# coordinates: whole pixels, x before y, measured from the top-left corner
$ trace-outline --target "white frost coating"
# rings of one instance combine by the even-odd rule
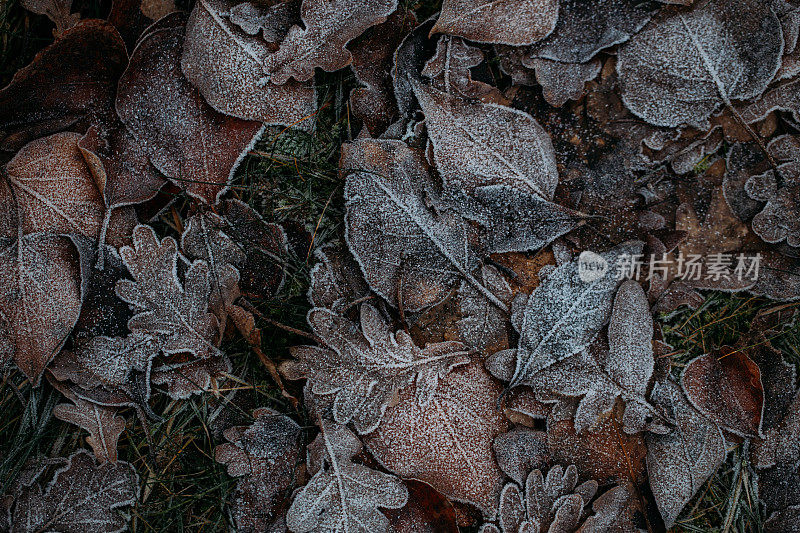
[[[647,469],[653,494],[666,526],[670,528],[681,511],[708,478],[724,461],[726,452],[724,439],[721,430],[712,422],[705,418],[689,404],[678,385],[670,381],[657,383],[652,393],[652,401],[668,409],[677,423],[677,427],[670,433],[665,435],[646,434],[645,438],[647,446]]]
[[[181,283],[177,276],[177,245],[173,238],[168,237],[159,242],[153,229],[148,226],[139,225],[133,231],[133,247],[120,248],[120,255],[134,280],[120,280],[116,286],[117,295],[124,301],[132,305],[136,313],[129,321],[128,326],[132,333],[151,335],[160,341],[162,350],[169,354],[188,352],[200,357],[217,356],[222,352],[212,343],[218,336],[219,325],[215,316],[207,311],[210,291],[209,272],[207,263],[198,260],[191,264],[185,276],[185,283]]]
[[[510,387],[528,383],[540,372],[586,349],[609,318],[611,311],[613,294],[622,281],[617,279],[617,270],[626,256],[641,253],[643,245],[640,241],[632,241],[620,245],[602,255],[609,265],[605,275],[591,282],[584,282],[579,277],[577,261],[570,262],[555,269],[533,292],[522,310],[516,309],[511,321],[521,334],[517,351],[507,350],[499,353],[489,364],[493,373],[507,377],[511,368],[515,368],[510,380]]]
[[[348,309],[352,303],[369,295],[370,290],[365,281],[358,265],[344,246],[337,244],[329,244],[315,251],[315,257],[318,261],[311,270],[310,277],[310,284],[307,297],[312,307],[328,309],[336,313],[340,313]]]
[[[313,77],[315,66],[330,72],[346,67],[352,62],[351,52],[345,48],[347,43],[359,36],[368,28],[385,21],[388,16],[397,9],[398,0],[303,0],[301,11],[304,28],[295,25],[290,28],[278,51],[266,56],[263,62],[264,68],[271,82],[280,85],[286,83],[291,77],[299,81],[308,81]]]
[[[505,310],[506,306],[472,276],[471,272],[477,261],[467,239],[467,226],[461,218],[437,214],[426,204],[422,189],[430,180],[423,156],[400,141],[362,139],[344,147],[340,166],[347,175],[344,194],[347,208],[345,219],[347,243],[371,288],[394,306],[401,306],[414,312],[439,301],[449,292],[458,279],[464,278],[500,309]]]
[[[559,13],[559,0],[444,0],[440,15],[432,31],[462,37],[477,42],[519,46],[532,44],[544,38],[551,33],[556,26]]]
[[[76,425],[90,433],[87,442],[92,448],[96,459],[100,462],[117,462],[117,442],[126,425],[125,419],[117,414],[117,409],[103,406],[75,397],[74,404],[64,403],[54,406],[53,415],[59,419]]]
[[[545,100],[550,104],[556,107],[563,106],[569,99],[578,100],[583,96],[585,83],[595,78],[601,70],[602,62],[598,59],[585,63],[564,63],[546,59],[534,58],[530,61],[522,60],[523,64],[535,70],[536,80],[542,87]]]
[[[358,439],[344,426],[324,421],[315,445],[324,448],[324,458],[321,466],[308,483],[296,496],[287,514],[286,520],[288,529],[294,533],[304,533],[313,531],[319,533],[371,533],[389,531],[390,522],[377,508],[398,509],[404,506],[408,499],[408,492],[401,480],[392,475],[383,473],[353,462],[353,457],[361,451],[362,446]]]
[[[423,406],[428,403],[440,381],[454,366],[465,364],[469,361],[464,345],[454,341],[429,344],[423,349],[416,346],[405,331],[392,333],[387,323],[373,306],[365,303],[361,308],[361,329],[348,320],[328,310],[314,308],[309,314],[309,322],[315,334],[323,340],[327,348],[304,346],[291,349],[295,360],[284,363],[282,370],[289,379],[307,378],[312,384],[310,390],[316,395],[333,395],[333,416],[335,421],[342,424],[353,422],[359,434],[369,433],[379,425],[387,407],[399,390],[415,383],[416,400]]]
[[[663,20],[655,21],[620,48],[617,65],[624,104],[635,114],[654,125],[675,127],[685,123],[705,129],[708,117],[722,104],[731,105],[731,101],[749,99],[760,95],[771,81],[780,65],[783,46],[780,23],[766,2],[733,0],[710,0],[697,4],[691,12],[677,13]]]
[[[425,117],[429,135],[433,144],[436,165],[447,187],[468,192],[482,185],[508,185],[537,195],[546,200],[552,200],[558,180],[555,155],[550,137],[538,122],[528,114],[511,108],[494,104],[472,103],[418,83],[414,83],[414,90]]]
[[[485,353],[489,349],[506,338],[505,325],[506,316],[490,302],[468,282],[464,281],[458,291],[459,310],[461,315],[457,325],[461,338],[471,349]],[[512,290],[500,272],[494,267],[484,264],[481,268],[482,283],[504,303],[509,304],[513,296]]]
[[[265,83],[262,62],[270,52],[268,44],[258,36],[248,35],[221,15],[233,4],[224,0],[201,0],[194,8],[187,24],[181,64],[182,70],[189,81],[194,85],[213,108],[225,114],[248,120],[255,120],[268,124],[308,126],[302,119],[314,113],[316,100],[315,90],[311,85],[293,81],[280,85]]]

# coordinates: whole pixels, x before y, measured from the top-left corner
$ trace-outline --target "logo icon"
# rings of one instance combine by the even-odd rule
[[[598,254],[590,251],[584,251],[579,255],[578,262],[578,274],[580,279],[584,282],[589,283],[598,280],[604,276],[608,270],[608,263],[605,258]]]

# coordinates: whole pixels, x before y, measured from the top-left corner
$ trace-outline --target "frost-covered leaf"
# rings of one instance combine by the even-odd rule
[[[92,238],[98,238],[104,214],[103,200],[78,146],[81,134],[66,132],[33,141],[22,148],[6,166],[8,180],[12,188],[23,233],[47,232],[80,234]]]
[[[576,533],[604,533],[612,531],[616,533],[641,533],[641,529],[635,525],[636,514],[641,512],[636,496],[635,488],[630,483],[624,483],[609,490],[597,498],[592,504],[594,514],[586,519]]]
[[[184,400],[195,394],[200,394],[219,390],[218,381],[232,372],[232,365],[227,356],[198,359],[182,353],[157,360],[153,365],[150,376],[153,385],[164,387],[163,391],[171,398],[175,400]]]
[[[145,34],[132,55],[127,69],[120,78],[115,107],[121,120],[148,154],[151,161],[156,168],[190,195],[212,205],[225,190],[242,156],[263,131],[262,123],[225,116],[211,108],[184,76],[180,64],[184,38],[184,14],[174,13],[162,19]]]
[[[432,31],[462,37],[472,41],[520,46],[532,44],[544,38],[552,32],[559,17],[559,0],[526,0],[522,2],[511,0],[445,0],[442,6],[441,13]]]
[[[649,21],[654,9],[653,2],[634,0],[559,0],[560,10],[557,24],[551,35],[531,48],[531,56],[569,63],[583,63],[588,61],[600,50],[626,41],[635,34]]]
[[[498,347],[507,345],[508,339],[505,325],[506,321],[506,315],[490,302],[468,282],[463,281],[458,291],[458,298],[460,317],[457,323],[458,330],[462,339],[471,349],[486,353],[492,353]],[[482,265],[480,279],[481,283],[506,305],[510,305],[513,295],[512,289],[498,270],[490,265]]]
[[[412,12],[399,9],[382,23],[370,28],[360,37],[352,42],[348,47],[352,55],[352,68],[359,83],[364,86],[353,89],[350,95],[350,105],[352,113],[362,122],[373,137],[381,135],[399,117],[399,112],[393,91],[393,78],[392,74],[394,53],[402,40],[416,24],[416,19]]]
[[[648,434],[646,438],[647,446],[647,469],[654,497],[667,528],[671,527],[683,508],[725,459],[725,442],[720,429],[694,409],[685,398],[679,386],[670,381],[658,382],[652,393],[652,400],[670,411],[672,416],[676,421],[677,426],[671,433],[664,435]]]
[[[355,302],[370,295],[369,288],[364,280],[358,265],[344,246],[337,244],[330,244],[316,250],[315,255],[318,261],[311,270],[311,279],[308,297],[312,307],[324,308],[339,314],[346,310]]]
[[[481,49],[471,45],[457,37],[442,36],[438,41],[435,55],[426,63],[421,74],[431,79],[431,83],[433,87],[441,91],[452,95],[472,98],[487,99],[500,98],[498,90],[489,84],[472,79],[472,74],[470,69],[481,64],[484,59],[484,54]]]
[[[75,399],[73,404],[58,404],[53,410],[53,415],[59,419],[76,425],[89,432],[88,443],[93,449],[95,458],[100,462],[117,462],[117,442],[125,427],[125,419],[117,414],[117,409],[98,405],[81,399]]]
[[[0,251],[0,360],[5,355],[12,356],[20,370],[34,383],[38,383],[43,370],[62,347],[79,316],[82,299],[78,252],[72,242],[67,237],[32,234],[23,237]]]
[[[229,476],[241,477],[231,498],[232,509],[238,531],[250,533],[285,530],[285,516],[300,459],[302,432],[301,428],[289,418],[270,409],[262,408],[254,412],[255,421],[249,426],[237,426],[227,429],[224,434],[227,442],[215,447],[215,457],[217,461],[227,465]]]
[[[118,79],[127,64],[127,54],[124,43],[113,26],[104,21],[93,19],[84,21],[67,31],[35,57],[31,64],[17,72],[10,84],[0,91],[0,146],[4,150],[17,150],[31,140],[64,130],[84,131],[92,124],[110,121],[113,117],[113,101]]]
[[[506,307],[470,274],[477,260],[468,243],[466,223],[456,216],[435,213],[425,202],[424,187],[431,182],[422,154],[400,141],[363,139],[345,146],[340,166],[347,177],[345,192],[347,212],[345,218],[347,243],[372,289],[393,305],[414,311],[440,301],[460,278],[465,279],[501,308]]]
[[[413,87],[425,117],[429,135],[433,144],[435,162],[447,187],[469,192],[482,185],[506,185],[537,195],[546,200],[552,199],[558,180],[555,157],[550,137],[537,121],[526,113],[495,104],[472,103],[418,83]]]
[[[120,533],[127,529],[127,520],[117,509],[135,504],[138,494],[138,478],[132,465],[122,461],[97,465],[91,454],[84,450],[80,450],[65,460],[65,465],[56,471],[51,482],[45,487],[38,481],[23,487],[17,496],[11,519],[11,533],[25,533],[39,531],[57,531],[67,533],[86,533],[88,523],[94,533]]]
[[[416,392],[408,389],[401,392],[397,403],[387,409],[383,422],[376,431],[365,437],[365,443],[379,462],[400,476],[425,481],[452,500],[469,502],[481,509],[486,517],[492,518],[502,485],[502,474],[495,461],[492,446],[494,438],[508,429],[509,425],[496,406],[502,388],[484,370],[480,362],[476,361],[467,366],[455,369],[443,380],[428,403],[423,406],[415,399]]]
[[[576,260],[558,267],[534,291],[523,306],[513,308],[512,323],[520,334],[518,349],[499,352],[489,360],[489,369],[495,376],[510,382],[511,387],[531,382],[538,373],[572,356],[585,350],[611,315],[613,296],[623,278],[617,274],[634,255],[641,253],[643,242],[633,241],[618,246],[601,255],[594,254],[586,259]],[[605,271],[597,270],[598,276],[587,277],[585,282],[582,278],[578,268],[583,264],[605,265]]]
[[[333,418],[342,425],[353,421],[358,432],[362,434],[371,432],[379,425],[387,407],[399,390],[414,384],[416,401],[425,407],[431,400],[440,381],[453,367],[469,362],[462,343],[452,342],[429,344],[422,349],[415,345],[408,334],[402,330],[394,333],[375,307],[365,303],[361,308],[360,328],[345,318],[325,309],[312,309],[308,319],[313,331],[325,343],[326,348],[306,346],[291,349],[295,360],[284,363],[283,372],[290,379],[309,379],[312,384],[311,391],[316,395],[324,396],[333,395]]]
[[[549,458],[548,453],[546,432],[535,430],[525,427],[519,427],[500,435],[495,439],[493,447],[498,465],[504,473],[519,485],[523,486],[528,473],[534,470],[544,469]]]
[[[230,7],[225,14],[230,22],[238,27],[248,35],[256,36],[260,35],[268,43],[278,43],[285,37],[289,29],[299,18],[300,0],[290,0],[268,5],[246,1],[239,3]]]
[[[324,450],[316,471],[308,483],[296,496],[287,515],[287,527],[295,533],[351,531],[355,533],[368,533],[389,530],[389,521],[378,508],[399,509],[407,503],[408,491],[398,478],[353,462],[353,457],[363,449],[361,443],[346,427],[323,421],[321,432],[314,445]]]
[[[402,508],[398,510],[389,510],[385,511],[391,521],[391,530],[395,533],[458,533],[459,529],[457,525],[457,514],[452,504],[441,494],[428,484],[417,480],[403,480],[409,494],[408,503]]]
[[[778,178],[774,170],[770,170],[763,174],[752,176],[745,184],[744,189],[751,198],[757,201],[766,202],[762,210],[753,217],[752,224],[753,231],[766,242],[771,243],[785,241],[790,247],[800,247],[800,138],[789,136],[782,136],[773,140],[767,148],[774,158],[781,163],[777,168]]]
[[[181,64],[184,75],[200,92],[207,102],[218,111],[238,118],[272,124],[309,126],[301,120],[314,112],[316,100],[315,90],[311,85],[293,81],[278,86],[265,81],[262,65],[264,60],[273,50],[267,42],[257,35],[258,31],[275,33],[276,41],[284,37],[293,19],[262,21],[257,15],[245,16],[247,6],[262,9],[254,4],[247,2],[236,5],[232,0],[204,0],[197,2],[187,24]],[[279,10],[285,11],[292,3],[280,3],[268,8],[272,12]]]
[[[764,394],[759,367],[743,351],[735,350],[729,347],[723,347],[720,351],[695,358],[687,364],[681,379],[681,384],[688,399],[696,409],[725,429],[739,435],[754,437],[760,436],[762,414],[764,406]]]
[[[188,267],[183,284],[177,276],[178,251],[176,242],[169,236],[160,241],[151,227],[139,225],[134,229],[132,247],[123,247],[119,253],[134,280],[120,280],[116,287],[117,295],[132,306],[137,313],[129,320],[128,326],[132,332],[150,335],[158,339],[164,352],[168,354],[188,352],[200,357],[207,357],[220,354],[214,343],[218,337],[218,320],[207,310],[210,288],[208,264],[197,260]]]
[[[286,83],[292,77],[299,81],[307,81],[313,77],[315,67],[330,72],[346,67],[352,60],[351,54],[345,47],[347,43],[364,33],[368,28],[384,21],[397,7],[397,0],[302,0],[301,15],[304,27],[293,25],[280,45],[280,49],[263,60],[264,70],[270,81],[279,85]]]
[[[548,245],[558,238],[579,226],[583,221],[582,215],[556,203],[548,201],[535,194],[506,185],[488,185],[476,188],[472,193],[472,198],[477,202],[479,213],[475,218],[484,228],[481,237],[482,244],[488,253],[520,252],[538,250]]]
[[[80,13],[71,13],[72,5],[72,0],[22,0],[21,4],[26,9],[34,13],[41,15],[46,15],[56,26],[54,32],[56,36],[60,35],[80,21]]]
[[[526,477],[524,487],[511,483],[507,484],[501,493],[498,516],[501,533],[546,532],[551,533],[576,531],[580,523],[584,510],[594,496],[598,487],[597,482],[590,480],[578,485],[578,472],[574,465],[570,465],[566,469],[558,464],[549,469],[546,478],[540,470],[533,470]]]
[[[655,20],[620,49],[617,63],[623,100],[632,112],[654,125],[674,127],[685,123],[703,128],[711,114],[722,104],[731,105],[732,100],[746,100],[760,95],[766,88],[780,65],[783,45],[779,20],[767,3],[755,0],[710,0],[697,4],[690,12],[678,12]]]
[[[544,99],[551,105],[558,107],[562,106],[569,100],[578,100],[583,96],[586,82],[595,78],[599,73],[603,63],[599,59],[583,63],[567,63],[534,57],[529,64],[535,71],[537,82],[542,86]]]
[[[741,113],[743,120],[750,123],[765,119],[768,115],[774,111],[784,111],[792,113],[795,120],[800,120],[800,76],[784,83],[770,88],[764,93],[762,97],[749,104],[741,109]]]

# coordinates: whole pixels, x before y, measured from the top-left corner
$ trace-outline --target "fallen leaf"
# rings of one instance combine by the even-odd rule
[[[472,103],[416,82],[414,90],[426,119],[428,133],[433,144],[435,161],[446,187],[467,192],[484,185],[506,185],[536,195],[546,200],[552,199],[558,180],[555,157],[549,135],[536,120],[526,113],[507,107],[494,104]]]
[[[764,407],[764,394],[759,367],[744,352],[728,347],[722,347],[718,352],[702,355],[689,362],[682,375],[681,384],[688,400],[700,412],[723,428],[735,434],[750,437],[759,437],[761,430],[761,420]]]
[[[59,133],[34,141],[24,146],[6,166],[7,178],[13,190],[22,232],[26,234],[40,232],[75,233],[96,239],[99,235],[104,213],[103,200],[78,146],[81,135],[74,133]]]
[[[403,481],[409,493],[408,503],[400,510],[388,509],[383,512],[389,517],[392,531],[396,533],[458,533],[459,529],[456,522],[456,512],[452,504],[443,496],[429,485],[420,481],[410,479]]]
[[[308,298],[313,308],[324,308],[336,313],[341,314],[354,306],[355,302],[370,296],[370,290],[362,276],[360,268],[344,245],[336,243],[321,247],[314,253],[318,261],[311,270]]]
[[[518,349],[499,352],[490,358],[487,366],[495,376],[509,382],[509,388],[532,382],[538,373],[582,351],[588,346],[611,315],[613,295],[623,280],[617,273],[632,256],[641,252],[644,243],[633,241],[618,246],[602,255],[586,256],[600,266],[605,265],[605,270],[600,272],[600,276],[583,282],[579,274],[579,265],[583,261],[577,260],[558,267],[532,293],[525,304],[512,306],[512,323],[520,335]]]
[[[33,384],[38,384],[44,369],[62,347],[76,322],[81,309],[82,295],[78,253],[73,243],[67,237],[33,234],[22,237],[0,251],[0,287],[4,288],[0,293],[0,354],[12,354],[17,365]]]
[[[268,5],[263,5],[247,1],[236,4],[229,8],[225,14],[232,24],[237,26],[248,35],[256,36],[260,35],[267,43],[278,43],[286,36],[292,24],[300,19],[300,0],[290,0]]]
[[[310,481],[296,496],[288,512],[287,523],[289,530],[298,533],[313,531],[319,532],[348,530],[360,533],[369,533],[375,531],[388,531],[390,522],[377,508],[400,509],[408,501],[408,491],[398,478],[353,462],[353,458],[362,450],[361,442],[344,426],[324,422],[315,445],[325,450]]]
[[[54,35],[57,37],[75,25],[80,21],[80,13],[71,13],[72,5],[72,0],[23,0],[21,3],[24,8],[34,13],[47,16],[55,25]]]
[[[190,195],[212,205],[225,191],[242,156],[262,133],[263,127],[260,123],[225,116],[212,109],[181,72],[180,63],[184,37],[184,15],[176,13],[166,17],[150,28],[140,41],[130,59],[128,67],[120,79],[115,106],[120,119],[148,154],[151,161],[156,168]]]
[[[116,463],[118,455],[117,448],[117,442],[121,434],[125,429],[125,419],[117,414],[117,409],[97,405],[81,399],[75,399],[73,404],[63,403],[55,406],[52,413],[56,418],[76,425],[89,432],[87,442],[93,449],[95,458],[101,463],[109,462]]]
[[[120,280],[116,286],[117,295],[132,306],[137,313],[127,322],[131,332],[150,335],[158,339],[162,350],[168,354],[188,352],[202,358],[219,355],[219,351],[213,341],[218,338],[218,320],[207,310],[210,288],[208,264],[197,260],[188,267],[182,284],[177,275],[178,252],[176,242],[170,236],[160,241],[151,227],[140,225],[135,228],[133,235],[133,246],[120,248],[120,255],[134,280]]]
[[[649,434],[645,437],[647,445],[647,469],[651,486],[655,500],[667,528],[672,526],[682,510],[704,483],[724,461],[726,453],[725,442],[719,427],[706,419],[689,404],[677,384],[670,381],[656,383],[652,395],[652,400],[669,410],[677,425],[671,433],[663,435]]]
[[[544,38],[552,32],[559,17],[559,0],[532,0],[521,3],[510,0],[444,0],[440,16],[431,32],[455,35],[472,41],[519,46],[532,44]]]
[[[636,524],[637,513],[641,513],[640,505],[636,500],[635,488],[630,483],[623,483],[609,490],[597,498],[592,504],[592,508],[595,514],[587,518],[583,524],[576,533],[603,533],[611,531],[618,533],[638,533],[642,531]]]
[[[467,243],[467,228],[464,222],[454,216],[435,213],[425,202],[422,189],[429,180],[427,168],[421,154],[400,141],[361,139],[344,147],[340,167],[347,178],[345,186],[346,213],[345,220],[347,243],[371,288],[394,306],[401,306],[409,311],[416,311],[441,300],[462,277],[502,309],[506,307],[471,275],[477,259]]]
[[[325,348],[309,346],[292,348],[292,354],[296,359],[284,363],[281,370],[288,379],[307,379],[312,383],[311,393],[321,396],[333,395],[333,419],[340,424],[353,422],[358,433],[365,434],[373,431],[379,426],[387,408],[398,392],[414,384],[416,402],[423,408],[431,401],[440,382],[453,367],[469,362],[462,343],[448,342],[429,344],[422,348],[415,345],[409,335],[403,331],[393,332],[375,307],[364,303],[361,308],[360,329],[352,322],[328,310],[316,308],[309,312],[308,320],[313,332],[325,343]]]
[[[634,114],[655,125],[675,127],[685,123],[703,128],[709,117],[722,103],[731,108],[733,100],[746,100],[761,95],[779,67],[783,48],[779,20],[766,4],[755,1],[710,0],[696,5],[690,12],[678,12],[654,21],[619,49],[617,65],[623,101]]]
[[[302,0],[301,15],[304,28],[297,25],[292,26],[276,52],[263,59],[264,71],[271,82],[281,85],[287,82],[290,77],[302,82],[312,78],[315,67],[330,72],[346,67],[353,60],[350,51],[345,48],[347,43],[359,36],[372,26],[383,22],[397,7],[397,0]]]
[[[463,280],[457,294],[460,316],[457,326],[461,338],[465,344],[474,350],[488,354],[508,346],[508,337],[505,325],[506,315],[490,302],[468,282]],[[490,265],[482,265],[480,282],[506,305],[510,304],[513,297],[512,289],[498,270]]]
[[[10,151],[17,150],[31,140],[67,129],[85,131],[92,124],[105,123],[113,117],[113,101],[118,79],[127,64],[127,54],[124,43],[113,26],[101,20],[86,20],[67,31],[34,58],[31,64],[17,72],[9,85],[0,90],[0,129],[3,133],[0,148]]]
[[[197,3],[188,20],[181,62],[182,71],[191,84],[196,87],[210,106],[221,113],[242,119],[262,122],[266,124],[297,125],[306,128],[310,126],[302,121],[315,113],[316,92],[312,85],[293,81],[278,85],[266,81],[262,63],[272,52],[270,42],[242,28],[257,29],[244,24],[248,20],[255,23],[252,17],[243,17],[245,6],[255,6],[247,2],[238,4],[228,0],[202,0]],[[285,28],[275,27],[276,37],[283,38],[293,20],[281,20],[277,24],[285,24]],[[271,10],[286,9],[292,3],[281,3],[271,6]],[[268,32],[267,28],[259,26],[260,31]]]
[[[539,58],[533,58],[528,65],[535,70],[536,80],[542,87],[544,99],[551,105],[557,107],[563,106],[569,100],[579,100],[585,93],[585,83],[595,78],[600,72],[602,65],[601,60],[594,60],[584,63],[567,63]]]
[[[402,390],[397,403],[387,409],[383,422],[375,431],[365,437],[365,444],[379,462],[390,470],[405,478],[413,478],[426,482],[451,500],[470,503],[478,507],[489,520],[496,514],[496,502],[502,487],[502,474],[495,461],[492,446],[495,437],[507,430],[509,425],[496,406],[502,388],[483,369],[479,361],[454,370],[444,378],[427,405],[423,406],[416,400],[416,390]]]
[[[138,494],[138,478],[131,464],[121,461],[97,465],[91,454],[84,450],[79,450],[64,460],[64,465],[56,471],[51,482],[45,486],[39,481],[23,487],[17,496],[11,519],[12,531],[62,531],[66,533],[84,533],[88,524],[92,524],[92,530],[105,533],[114,533],[126,531],[128,519],[116,510],[135,504]]]
[[[162,360],[157,359],[153,364],[150,376],[152,384],[161,387],[164,393],[174,400],[184,400],[196,394],[206,393],[219,390],[218,381],[232,372],[232,365],[227,356],[222,356],[199,359],[181,353],[167,357]]]
[[[546,469],[549,457],[546,432],[535,430],[525,427],[517,427],[506,433],[500,435],[495,439],[493,447],[498,465],[504,473],[520,486],[524,485],[529,472]]]

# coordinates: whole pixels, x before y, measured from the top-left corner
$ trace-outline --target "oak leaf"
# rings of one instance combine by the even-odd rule
[[[117,442],[125,427],[125,419],[117,414],[117,409],[98,405],[81,399],[76,398],[73,404],[58,404],[53,410],[53,415],[59,419],[76,425],[89,432],[88,443],[93,449],[95,458],[101,463],[108,462],[117,462]]]

